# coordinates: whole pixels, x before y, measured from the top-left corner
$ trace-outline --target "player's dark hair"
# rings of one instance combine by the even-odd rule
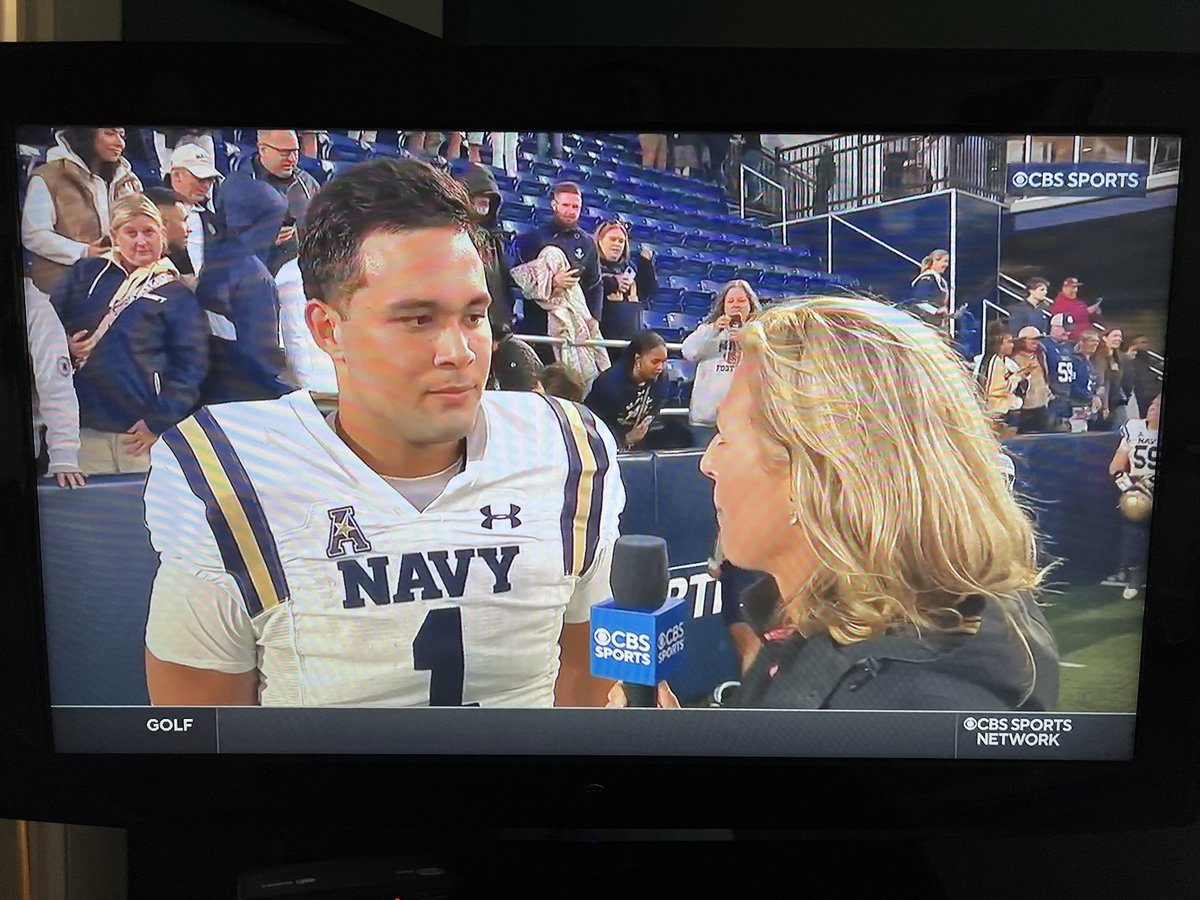
[[[557,198],[559,194],[566,193],[574,194],[582,197],[582,192],[578,185],[574,182],[568,181],[562,181],[555,183],[552,189],[552,196]]]
[[[482,257],[486,239],[478,224],[473,205],[463,185],[419,160],[373,159],[357,165],[320,189],[309,206],[299,252],[299,264],[307,297],[341,307],[347,313],[344,302],[365,283],[360,256],[363,240],[377,231],[392,234],[427,228],[455,227],[469,235]]]
[[[1047,279],[1039,277],[1034,277],[1029,280],[1026,286],[1027,294],[1031,294],[1037,287],[1042,286],[1049,288],[1049,283]]]
[[[582,403],[584,396],[584,385],[577,375],[563,363],[557,362],[546,366],[542,369],[539,376],[542,387],[546,394],[572,401],[576,403]]]
[[[650,330],[644,330],[638,334],[631,340],[623,358],[624,364],[632,371],[635,358],[639,355],[643,355],[658,347],[665,346],[665,341],[657,332]]]
[[[190,205],[189,202],[183,195],[171,188],[163,186],[150,186],[142,191],[148,199],[157,206],[161,207],[176,204],[181,204],[186,207]]]

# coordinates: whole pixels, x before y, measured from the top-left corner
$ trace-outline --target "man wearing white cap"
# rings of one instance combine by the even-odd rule
[[[187,249],[195,275],[199,275],[203,264],[205,245],[220,239],[221,231],[215,209],[213,194],[214,188],[224,177],[214,166],[212,158],[205,149],[195,144],[186,143],[179,146],[171,153],[169,176],[170,186],[191,204],[187,220],[189,231]]]

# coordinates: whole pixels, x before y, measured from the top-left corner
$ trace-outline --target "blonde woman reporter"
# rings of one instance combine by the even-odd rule
[[[731,704],[751,708],[1043,710],[1056,708],[1058,693],[1057,648],[1034,598],[1042,581],[1031,522],[1017,503],[997,462],[1001,449],[982,408],[980,393],[954,351],[931,330],[900,310],[856,298],[817,296],[769,307],[742,330],[744,357],[718,413],[718,431],[700,465],[711,480],[725,555],[738,566],[770,573],[742,598],[747,610],[765,610],[756,624],[764,642]],[[660,706],[678,705],[665,682],[659,689]],[[624,705],[619,685],[611,694],[611,705]]]

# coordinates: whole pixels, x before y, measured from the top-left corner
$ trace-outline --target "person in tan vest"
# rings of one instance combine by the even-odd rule
[[[47,162],[33,171],[30,178],[22,218],[22,243],[31,256],[26,278],[41,294],[50,295],[64,278],[69,267],[80,259],[99,256],[109,250],[111,245],[107,232],[110,205],[121,197],[141,191],[142,186],[125,157],[125,129],[117,127],[88,128],[72,127],[56,132],[56,145],[47,153]]]

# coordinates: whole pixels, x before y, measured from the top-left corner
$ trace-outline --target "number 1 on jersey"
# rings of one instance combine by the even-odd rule
[[[461,612],[460,607],[433,609],[427,615],[413,642],[414,667],[417,671],[430,671],[429,706],[463,706],[464,658]]]

